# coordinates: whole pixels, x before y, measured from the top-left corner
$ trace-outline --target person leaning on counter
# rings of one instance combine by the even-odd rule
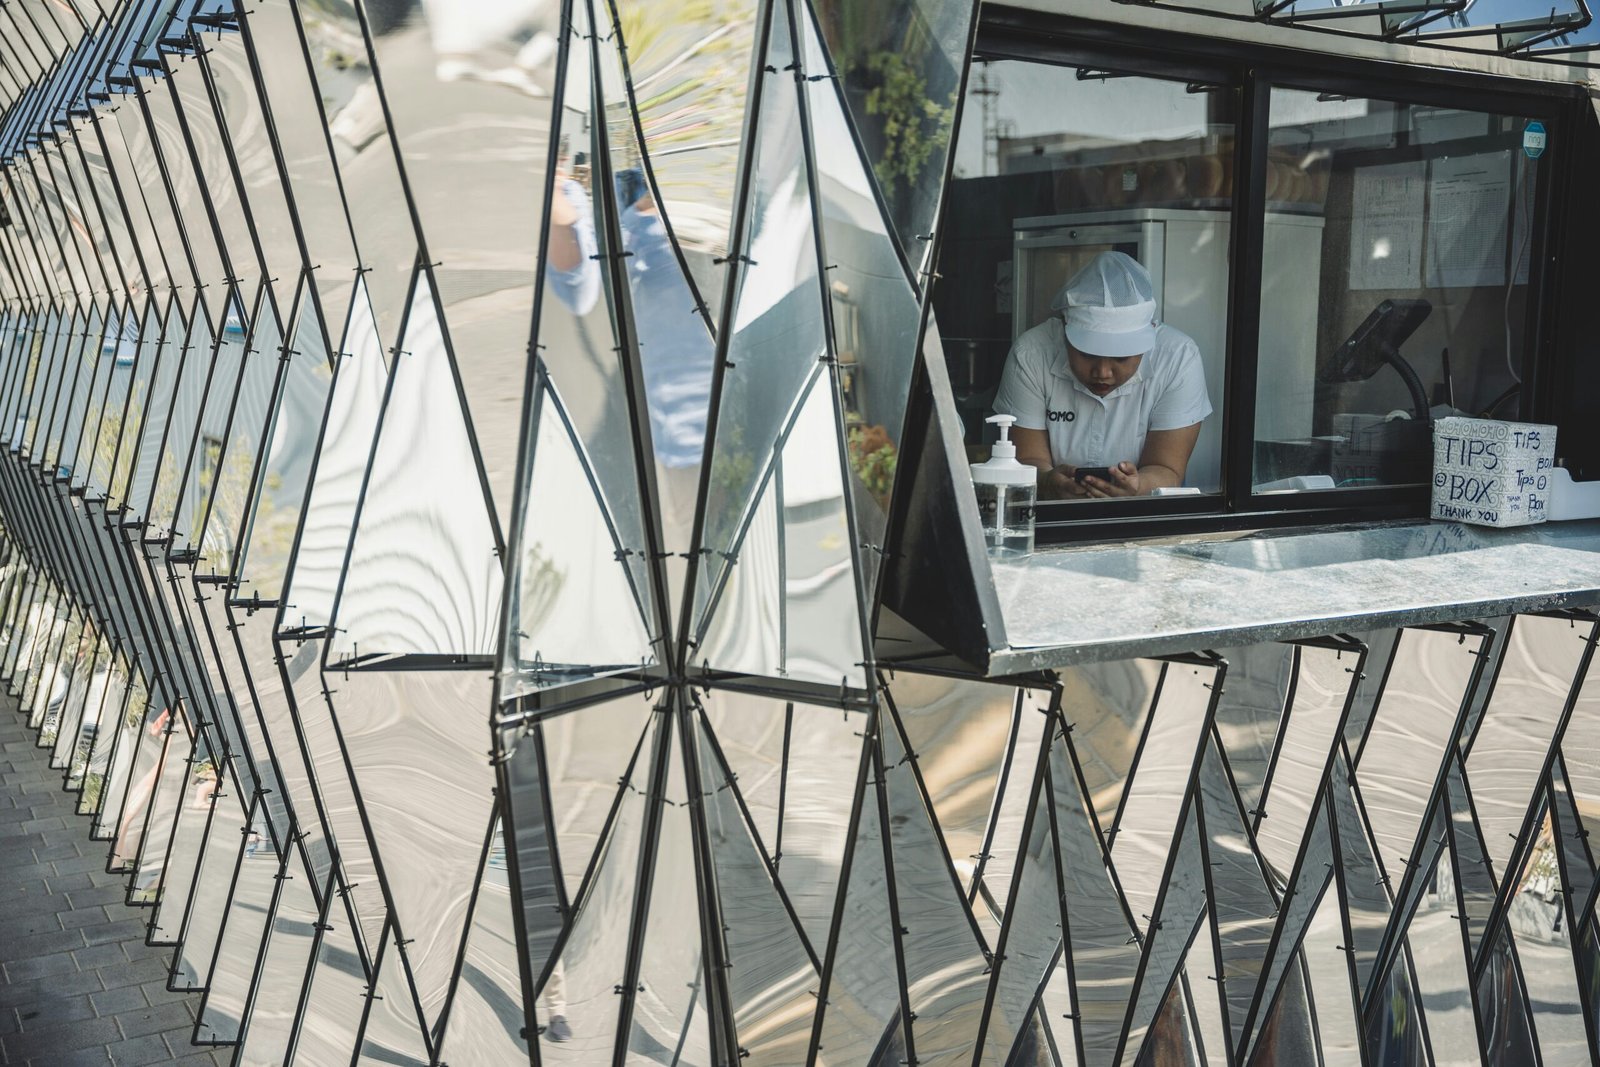
[[[1098,254],[1067,283],[1051,304],[1058,313],[1019,336],[1009,353],[994,404],[995,412],[1015,416],[1013,435],[1019,461],[1039,468],[1040,496],[1045,498],[1118,497],[1146,494],[1155,488],[1181,485],[1203,421],[1211,412],[1198,345],[1175,327],[1157,322],[1153,285],[1147,269],[1125,253],[1110,251]],[[1110,467],[1110,477],[1075,477],[1079,467]]]

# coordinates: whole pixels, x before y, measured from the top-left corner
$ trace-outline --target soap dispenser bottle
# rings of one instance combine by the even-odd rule
[[[971,470],[988,554],[991,559],[1020,560],[1032,554],[1034,543],[1035,506],[1037,489],[1037,468],[1017,462],[1015,445],[1008,437],[1016,417],[999,413],[986,421],[998,424],[1000,437],[991,449],[991,458],[985,462],[971,465]]]

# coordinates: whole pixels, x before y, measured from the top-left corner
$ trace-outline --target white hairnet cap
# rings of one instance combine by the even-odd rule
[[[1052,302],[1052,308],[1064,311],[1066,337],[1073,347],[1085,355],[1120,358],[1142,355],[1154,348],[1156,303],[1150,273],[1138,261],[1122,252],[1106,251],[1098,254],[1067,283]]]

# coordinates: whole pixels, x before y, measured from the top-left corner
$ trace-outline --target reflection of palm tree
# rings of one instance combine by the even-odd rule
[[[562,588],[567,580],[567,571],[557,566],[540,545],[534,544],[525,550],[521,566],[519,616],[524,622],[524,631],[532,621],[547,618],[559,600]]]
[[[657,0],[618,0],[619,27],[632,91],[646,142],[644,149],[672,223],[673,232],[683,250],[717,256],[725,253],[738,151],[744,115],[748,56],[755,45],[750,3],[730,0],[679,0],[670,19],[661,18]],[[613,145],[636,145],[625,100],[609,100]]]

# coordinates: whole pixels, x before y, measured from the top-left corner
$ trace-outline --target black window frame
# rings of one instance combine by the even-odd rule
[[[1572,375],[1556,347],[1560,340],[1572,348],[1570,324],[1562,323],[1559,294],[1567,285],[1557,264],[1582,262],[1576,236],[1563,223],[1577,194],[1575,134],[1583,129],[1590,101],[1575,83],[1523,81],[1501,75],[1364,58],[984,4],[974,48],[973,60],[1020,61],[1225,85],[1241,92],[1236,131],[1225,358],[1220,492],[1203,496],[1146,497],[1107,502],[1042,502],[1036,533],[1040,544],[1218,532],[1285,526],[1342,524],[1427,517],[1430,487],[1422,484],[1362,487],[1265,495],[1252,492],[1269,107],[1274,87],[1538,119],[1549,129],[1548,164],[1536,168],[1530,253],[1529,300],[1522,341],[1522,388],[1516,410],[1503,417],[1558,425],[1571,407],[1560,394]]]

